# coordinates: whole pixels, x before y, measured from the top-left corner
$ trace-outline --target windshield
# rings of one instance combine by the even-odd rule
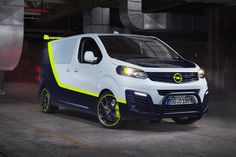
[[[154,38],[149,37],[137,36],[125,36],[120,35],[116,36],[99,36],[105,47],[109,56],[113,58],[120,59],[147,59],[170,60],[177,60],[181,58],[172,50],[167,46],[160,41]]]

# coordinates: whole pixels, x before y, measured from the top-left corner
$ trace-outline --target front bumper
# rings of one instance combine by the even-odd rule
[[[205,92],[204,97],[202,102],[198,94],[193,92],[188,92],[169,93],[165,95],[162,101],[162,104],[154,104],[150,95],[142,96],[134,94],[136,92],[131,90],[127,90],[125,91],[127,104],[121,105],[120,106],[120,111],[123,118],[124,119],[158,119],[163,118],[184,117],[200,117],[204,115],[204,114],[208,112],[208,91]],[[198,103],[194,104],[182,105],[166,105],[165,103],[165,99],[170,95],[194,95],[198,99]]]

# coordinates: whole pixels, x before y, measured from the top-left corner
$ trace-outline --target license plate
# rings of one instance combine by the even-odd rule
[[[188,96],[184,95],[186,96],[180,95],[176,95],[178,96],[172,96],[168,97],[166,101],[167,105],[176,105],[189,104],[193,104],[195,103],[194,99],[190,96],[186,95]]]

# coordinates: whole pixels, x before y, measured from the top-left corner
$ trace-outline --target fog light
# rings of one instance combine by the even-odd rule
[[[138,96],[147,97],[147,94],[145,93],[138,92],[134,92],[134,94]]]

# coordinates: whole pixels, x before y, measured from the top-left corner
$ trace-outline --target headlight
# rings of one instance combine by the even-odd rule
[[[131,77],[137,78],[140,79],[145,79],[147,78],[147,74],[143,71],[138,69],[124,66],[118,66],[116,69],[117,73],[120,75]]]
[[[199,78],[205,78],[205,73],[203,69],[201,69],[203,68],[199,69],[198,74]]]

